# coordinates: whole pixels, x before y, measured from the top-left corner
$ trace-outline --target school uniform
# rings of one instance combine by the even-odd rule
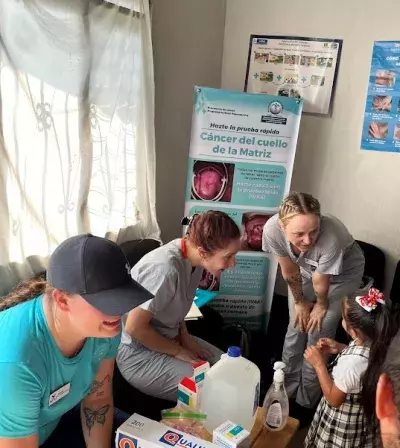
[[[312,279],[314,272],[330,275],[330,284],[328,294],[328,309],[322,324],[321,331],[315,331],[311,334],[301,333],[299,326],[294,329],[295,311],[295,302],[291,291],[288,287],[288,296],[290,321],[286,334],[282,357],[282,361],[287,365],[285,379],[286,388],[289,396],[295,398],[297,403],[304,407],[311,408],[317,404],[321,393],[319,382],[315,372],[311,365],[304,361],[303,355],[307,345],[315,345],[320,338],[334,338],[341,316],[341,302],[342,298],[356,292],[360,287],[364,270],[364,254],[345,226],[336,218],[332,216],[321,216],[319,235],[314,245],[307,251],[298,255],[293,252],[291,245],[279,223],[279,215],[275,215],[266,222],[263,232],[263,250],[276,256],[283,257],[288,257],[299,266],[302,279],[302,285],[304,300],[312,302],[317,301],[313,288]]]
[[[350,448],[359,447],[368,448],[373,447],[377,429],[369,427],[366,422],[361,402],[362,376],[368,367],[369,347],[358,346],[351,342],[337,357],[328,369],[332,376],[335,386],[347,394],[344,402],[338,409],[331,406],[324,396],[321,400],[304,443],[304,448]]]
[[[181,239],[177,239],[147,254],[133,267],[131,274],[134,279],[153,294],[154,298],[141,305],[141,308],[153,314],[150,324],[159,334],[169,339],[173,340],[179,336],[180,327],[191,307],[203,273],[203,268],[199,267],[194,268],[181,251]],[[141,342],[131,337],[125,330],[127,315],[123,319],[124,327],[122,335],[122,342],[118,350],[117,363],[120,370],[125,379],[134,387],[149,395],[173,401],[177,399],[177,386],[183,377],[193,375],[193,368],[191,364],[179,360],[171,356],[153,351],[144,346]],[[219,360],[223,352],[212,345],[198,338],[194,339],[213,355],[207,360],[212,364]]]

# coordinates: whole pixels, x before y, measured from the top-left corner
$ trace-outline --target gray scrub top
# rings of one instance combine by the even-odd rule
[[[145,255],[131,270],[132,278],[153,294],[154,298],[141,305],[142,309],[150,311],[153,315],[150,324],[158,333],[170,339],[175,338],[179,333],[180,324],[185,318],[190,309],[194,299],[196,290],[200,282],[203,271],[201,267],[193,268],[190,262],[184,258],[180,249],[181,245],[181,239],[177,239],[166,244]],[[124,315],[123,322],[122,342],[129,345],[134,342],[124,328],[128,315]]]
[[[364,267],[364,256],[362,251],[352,236],[342,222],[338,219],[332,216],[328,215],[321,217],[320,232],[316,243],[306,252],[297,255],[293,253],[291,246],[279,224],[279,218],[277,214],[268,220],[263,229],[263,240],[262,242],[264,251],[281,257],[290,257],[292,261],[299,265],[302,277],[307,280],[311,279],[314,272],[332,275],[330,284],[344,283],[360,275]]]

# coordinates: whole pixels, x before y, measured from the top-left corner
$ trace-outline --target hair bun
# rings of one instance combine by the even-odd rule
[[[185,216],[185,217],[182,218],[181,223],[182,226],[188,226],[191,220],[190,217]]]

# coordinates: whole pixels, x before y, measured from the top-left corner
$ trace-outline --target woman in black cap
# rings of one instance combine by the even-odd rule
[[[114,416],[112,393],[112,380],[115,358],[120,339],[121,315],[154,297],[131,278],[127,261],[118,245],[108,240],[90,235],[81,235],[67,239],[52,254],[47,272],[47,281],[31,281],[20,285],[0,302],[0,439],[0,448],[74,447],[105,448],[112,446],[112,427],[121,423],[128,416],[120,414]]]

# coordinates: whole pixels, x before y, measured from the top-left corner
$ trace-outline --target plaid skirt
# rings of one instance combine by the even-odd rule
[[[339,408],[332,407],[327,400],[323,396],[320,402],[304,443],[304,447],[309,448],[357,448],[355,447],[369,448],[373,448],[376,435],[376,428],[368,428],[365,419],[363,409],[361,402],[361,394],[347,394],[345,401]],[[349,354],[356,354],[362,356],[368,357],[369,352],[367,348],[350,345],[343,351],[329,367],[330,372],[340,357]]]

